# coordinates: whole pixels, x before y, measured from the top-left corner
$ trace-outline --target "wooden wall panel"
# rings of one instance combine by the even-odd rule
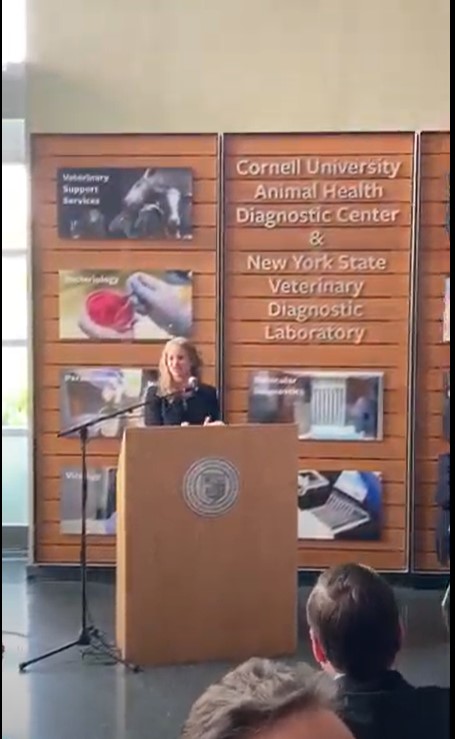
[[[358,134],[349,135],[234,135],[225,137],[226,201],[226,340],[225,345],[226,411],[229,422],[247,421],[249,379],[253,370],[281,370],[384,371],[384,441],[368,442],[300,441],[300,468],[326,471],[354,469],[382,472],[384,483],[384,512],[382,536],[376,541],[298,541],[300,568],[317,569],[352,558],[383,570],[404,570],[408,564],[408,459],[407,455],[409,330],[413,159],[414,136],[406,134]],[[330,277],[342,281],[357,279],[365,283],[359,300],[364,312],[359,319],[331,321],[340,325],[355,325],[367,331],[358,346],[344,337],[328,342],[316,338],[284,339],[270,338],[277,326],[326,326],[330,319],[297,323],[295,319],[269,315],[271,301],[285,302],[289,306],[320,305],[336,299],[292,294],[275,294],[270,280],[307,281]],[[384,260],[384,271],[372,269],[370,264],[339,268],[343,255]],[[311,273],[300,272],[292,258],[327,256]],[[437,285],[429,283],[431,318],[437,320]],[[433,217],[439,217],[438,189],[433,187],[429,192],[434,201]],[[429,165],[434,170],[440,166],[438,151]],[[425,521],[426,512],[419,513],[420,521]],[[430,217],[426,228],[434,228]],[[319,236],[325,242],[318,247]]]
[[[449,451],[449,443],[443,438],[443,393],[444,373],[450,370],[450,343],[443,343],[443,321],[445,280],[450,274],[450,237],[447,230],[447,220],[449,201],[450,152],[450,134],[445,132],[422,133],[421,139],[420,236],[420,273],[418,327],[418,350],[416,412],[416,495],[414,553],[414,568],[420,572],[444,571],[437,559],[435,548],[435,534],[438,511],[435,502],[438,462],[439,455]]]
[[[58,271],[64,269],[180,269],[193,271],[193,338],[203,354],[206,381],[215,383],[216,303],[216,280],[215,276],[217,221],[217,137],[208,135],[167,136],[34,136],[32,143],[34,350],[35,423],[35,559],[37,563],[73,563],[80,557],[78,536],[62,535],[60,531],[60,472],[63,467],[79,465],[79,440],[56,438],[60,428],[59,407],[59,373],[64,367],[83,366],[155,367],[160,355],[163,343],[108,343],[59,341],[58,324]],[[187,167],[193,170],[194,185],[193,210],[193,239],[189,241],[66,241],[59,238],[57,230],[57,169],[63,167],[146,167],[150,166]],[[115,466],[119,449],[119,441],[97,439],[89,443],[89,466]],[[89,536],[88,557],[91,564],[115,563],[115,542],[109,536]]]
[[[408,495],[408,360],[414,136],[410,134],[292,135],[235,135],[225,137],[225,388],[226,419],[238,424],[247,421],[249,380],[254,370],[384,371],[384,440],[375,442],[300,441],[301,468],[327,470],[354,468],[384,474],[384,516],[382,537],[377,541],[299,541],[299,561],[301,568],[318,569],[351,557],[382,570],[402,570],[407,567],[409,506]],[[79,539],[60,533],[60,469],[79,464],[77,440],[59,439],[59,376],[62,369],[73,366],[103,366],[142,367],[156,365],[162,344],[129,343],[63,342],[59,340],[58,271],[64,269],[187,269],[193,271],[194,339],[203,354],[207,382],[216,382],[216,260],[218,176],[217,136],[55,136],[34,136],[32,148],[35,433],[36,562],[46,564],[78,561]],[[422,134],[419,237],[420,263],[417,388],[417,420],[413,550],[413,567],[418,571],[440,571],[434,545],[437,510],[434,502],[438,456],[449,448],[442,436],[443,373],[450,368],[449,345],[442,342],[442,316],[445,278],[450,272],[450,245],[446,227],[450,146],[449,133]],[[56,176],[58,167],[143,167],[151,164],[159,166],[191,167],[194,175],[193,239],[190,243],[116,240],[111,242],[65,241],[58,238]],[[292,281],[310,279],[293,266],[293,257],[325,255],[335,260],[346,254],[386,260],[384,272],[368,268],[313,269],[311,279],[363,280],[362,316],[343,323],[366,329],[365,338],[355,346],[345,337],[325,344],[315,340],[271,340],[264,330],[268,324],[272,333],[283,324],[311,328],[328,323],[322,320],[299,323],[279,315],[268,315],[271,296],[270,278]],[[119,447],[117,440],[95,440],[89,444],[89,463],[94,466],[115,466]],[[110,537],[89,536],[89,561],[94,564],[115,563],[115,548]],[[292,311],[310,299],[290,293],[278,296]],[[290,211],[313,211],[311,223],[289,223]],[[279,223],[274,227],[257,220],[256,210],[270,211]],[[325,242],[320,248],[310,244],[313,232],[323,235]],[[311,297],[311,304],[319,308],[328,302],[327,296]],[[331,222],[324,222],[322,212],[331,209]],[[311,159],[308,169],[301,163]]]

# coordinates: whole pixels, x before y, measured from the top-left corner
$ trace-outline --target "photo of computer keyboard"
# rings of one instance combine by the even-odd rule
[[[336,491],[333,491],[324,505],[318,508],[313,508],[311,513],[332,530],[335,535],[339,533],[353,529],[369,521],[370,517],[367,512],[357,506],[350,500]]]
[[[339,538],[358,540],[379,540],[382,530],[383,480],[381,473],[350,469],[334,471],[299,470],[298,479],[298,494],[297,498],[298,516],[298,540],[314,539],[331,540]]]

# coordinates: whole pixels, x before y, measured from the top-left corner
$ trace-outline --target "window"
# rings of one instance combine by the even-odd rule
[[[27,429],[28,425],[27,408],[28,372],[27,341],[28,337],[27,240],[27,188],[25,164],[2,164],[2,348],[2,427]]]
[[[26,250],[27,244],[28,211],[27,202],[27,173],[25,164],[2,164],[2,250]]]
[[[2,0],[2,65],[9,63],[17,63],[25,60],[26,40],[26,0]]]
[[[29,467],[28,450],[29,444],[27,435],[2,435],[2,523],[15,526],[23,526],[28,524],[28,481]]]
[[[27,337],[27,264],[25,255],[13,256],[6,256],[3,252],[2,259],[2,342],[9,341],[25,341]]]
[[[25,163],[25,146],[26,136],[24,119],[18,118],[2,119],[2,165]],[[22,178],[25,186],[25,174]],[[16,171],[21,169],[17,166]]]
[[[2,248],[2,506],[2,524],[8,532],[8,545],[16,549],[25,538],[19,534],[29,523],[30,435],[28,365],[28,347],[31,338],[28,323],[28,188],[25,149],[25,96],[26,0],[2,0]]]
[[[27,346],[8,346],[2,345],[2,427],[13,428],[27,428],[28,424],[28,373],[27,350]]]

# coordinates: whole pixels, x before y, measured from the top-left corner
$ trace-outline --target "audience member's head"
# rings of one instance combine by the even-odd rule
[[[316,739],[353,739],[350,732],[332,710],[333,692],[321,673],[317,673],[306,665],[292,668],[267,660],[251,659],[227,675],[218,683],[210,687],[194,704],[182,733],[183,739]]]
[[[356,564],[346,564],[331,569],[323,573],[312,591],[307,604],[307,615],[315,658],[326,671],[333,674],[342,674],[359,681],[372,680],[392,667],[401,645],[401,626],[398,606],[392,589],[385,580],[370,568]]]

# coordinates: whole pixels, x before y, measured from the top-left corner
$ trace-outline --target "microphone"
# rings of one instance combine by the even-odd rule
[[[193,397],[198,389],[198,381],[196,377],[192,376],[189,379],[187,384],[181,396],[184,404],[185,410],[187,409],[187,400]]]
[[[160,396],[171,401],[179,399],[185,401],[196,393],[199,387],[198,379],[194,376],[191,376],[185,386],[182,390],[174,390],[167,394]]]
[[[184,392],[193,394],[194,393],[198,390],[198,381],[196,377],[195,376],[191,376],[188,381],[186,388]]]

